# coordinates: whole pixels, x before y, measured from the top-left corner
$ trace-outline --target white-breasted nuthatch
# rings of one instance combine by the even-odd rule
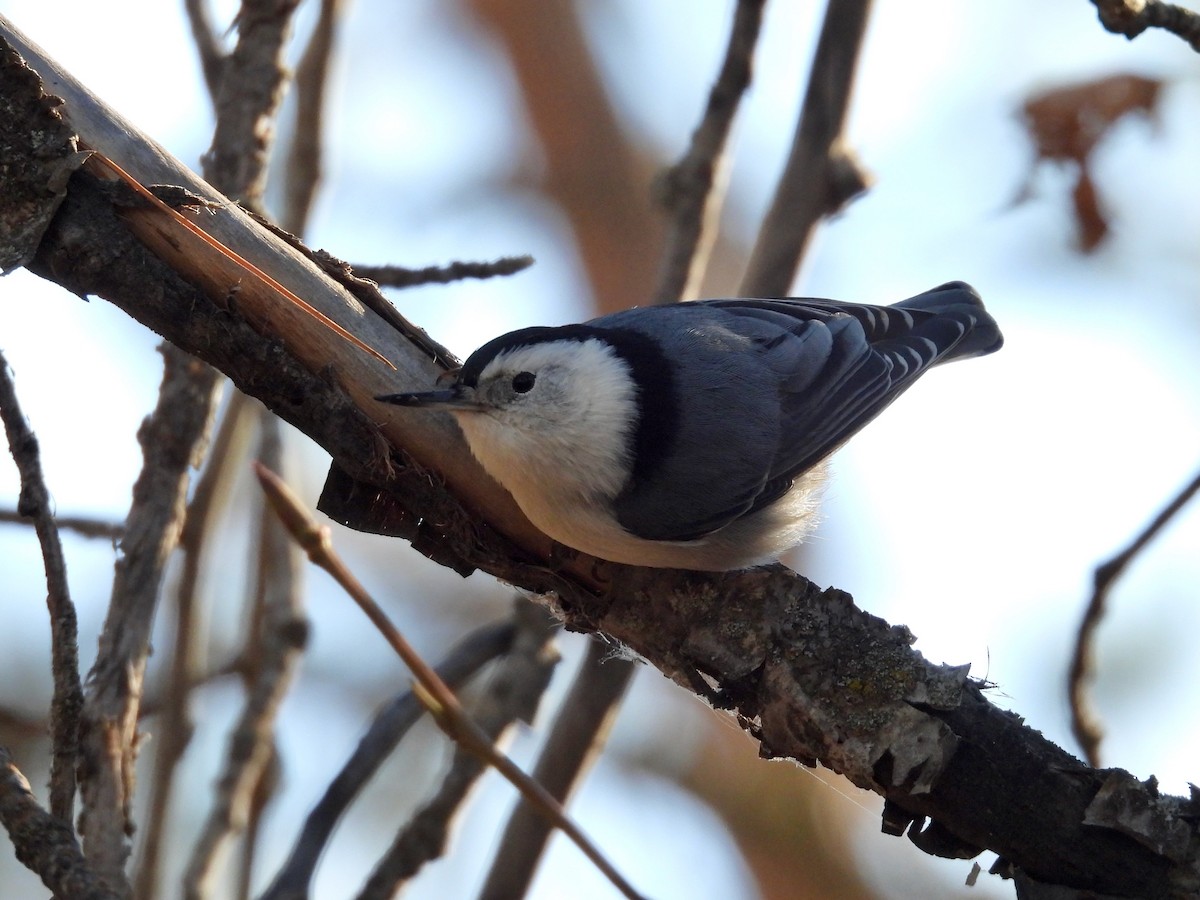
[[[576,325],[526,328],[495,338],[473,353],[442,390],[379,396],[384,403],[449,410],[484,469],[509,491],[533,524],[559,543],[601,558],[626,564],[721,571],[772,560],[804,538],[813,525],[816,490],[822,480],[824,459],[934,364],[995,352],[1002,344],[1001,332],[970,285],[954,281],[886,308],[812,299],[726,299],[630,309]]]

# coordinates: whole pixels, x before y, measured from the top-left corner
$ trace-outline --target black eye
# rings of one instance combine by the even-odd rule
[[[534,373],[528,372],[520,372],[513,376],[511,384],[514,391],[518,393],[525,393],[529,391],[533,388],[535,381],[535,377]]]

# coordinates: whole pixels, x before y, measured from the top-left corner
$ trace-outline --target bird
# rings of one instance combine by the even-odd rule
[[[600,559],[628,565],[725,572],[771,562],[805,538],[814,526],[827,457],[934,365],[994,353],[1004,342],[998,326],[971,285],[956,280],[886,307],[809,298],[703,300],[627,309],[578,324],[517,329],[483,344],[457,369],[444,373],[436,389],[379,395],[378,402],[451,413],[483,469],[509,491],[529,520],[557,543]]]

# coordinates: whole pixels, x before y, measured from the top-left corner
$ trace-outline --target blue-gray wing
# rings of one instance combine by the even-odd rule
[[[618,519],[629,532],[651,540],[687,540],[702,536],[767,505],[785,493],[797,477],[820,462],[910,386],[924,371],[939,363],[993,352],[1001,347],[1002,335],[976,293],[968,285],[955,281],[886,308],[813,299],[717,300],[625,312],[595,320],[597,325],[636,330],[661,344],[663,377],[637,373],[647,397],[643,398],[633,478],[614,504]]]

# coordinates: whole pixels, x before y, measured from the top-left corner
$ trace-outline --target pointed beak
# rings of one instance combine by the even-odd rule
[[[462,385],[456,384],[450,388],[424,392],[409,392],[375,396],[376,401],[402,406],[424,408],[438,408],[446,410],[481,411],[485,405],[472,398],[473,390]]]

